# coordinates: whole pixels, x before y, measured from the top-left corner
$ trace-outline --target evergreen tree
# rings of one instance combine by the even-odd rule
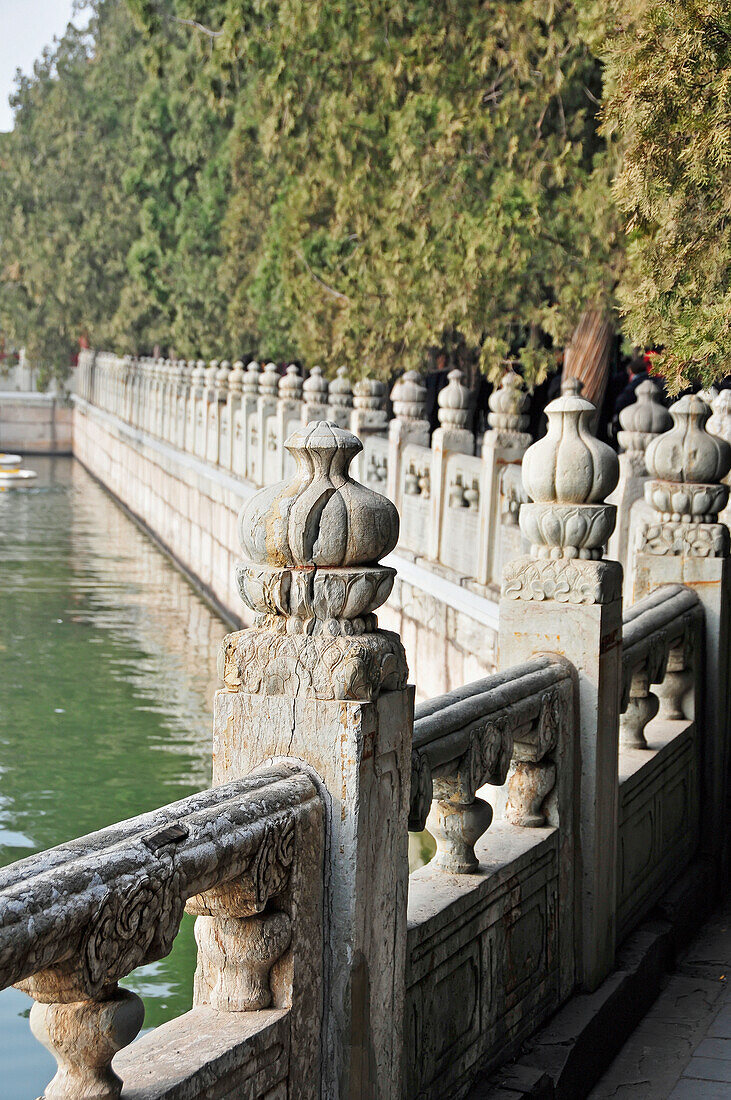
[[[614,0],[616,28],[603,44],[607,62],[608,95],[605,110],[605,129],[621,138],[623,161],[614,189],[628,226],[627,269],[619,291],[626,335],[636,344],[660,347],[657,365],[674,391],[698,379],[706,385],[725,376],[731,368],[731,5],[728,0]]]
[[[142,77],[138,38],[126,8],[115,0],[98,0],[92,6],[89,30],[79,31],[72,24],[55,47],[46,50],[31,76],[19,76],[14,102],[16,112],[14,129],[0,145],[0,328],[16,346],[25,345],[29,358],[43,368],[65,373],[82,336],[100,346],[112,340],[111,325],[127,275],[126,256],[136,233],[135,205],[119,184],[132,155],[130,138],[134,91]]]

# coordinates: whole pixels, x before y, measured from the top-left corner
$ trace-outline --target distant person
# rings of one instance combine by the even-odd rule
[[[627,383],[615,398],[611,421],[612,427],[612,435],[614,439],[619,429],[619,415],[622,410],[635,402],[637,387],[649,378],[649,362],[646,356],[640,355],[632,359],[627,367]]]

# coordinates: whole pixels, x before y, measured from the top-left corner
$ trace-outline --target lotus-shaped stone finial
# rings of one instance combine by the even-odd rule
[[[328,382],[323,375],[322,369],[318,364],[312,367],[307,379],[303,382],[303,392],[305,403],[309,406],[320,406],[324,407],[327,405],[328,389],[329,389]]]
[[[617,457],[612,449],[594,436],[590,425],[596,409],[591,402],[575,394],[567,393],[550,403],[545,410],[548,422],[548,434],[529,448],[524,456],[522,472],[524,488],[533,501],[566,504],[585,504],[602,502],[616,486],[619,474]]]
[[[277,397],[278,393],[279,375],[277,364],[270,362],[265,365],[264,371],[259,376],[259,392],[262,397],[273,399]]]
[[[427,400],[426,386],[417,371],[408,371],[396,382],[391,393],[391,398],[395,417],[401,421],[410,422],[422,421],[425,417]]]
[[[523,380],[513,369],[506,371],[501,380],[499,387],[493,391],[488,400],[488,404],[491,411],[488,415],[488,425],[494,430],[520,433],[525,432],[528,425],[528,416],[523,413],[528,401],[528,396],[523,387]]]
[[[245,601],[255,612],[298,620],[285,628],[289,631],[358,633],[371,628],[370,613],[388,598],[396,572],[379,564],[379,558],[394,549],[398,538],[398,514],[391,501],[351,479],[347,468],[363,446],[355,435],[331,422],[319,421],[294,432],[285,444],[298,466],[294,477],[255,493],[242,510],[239,522],[241,545],[248,560],[239,571],[240,590]]]
[[[617,457],[612,449],[594,436],[591,425],[596,408],[574,390],[561,395],[547,406],[548,431],[546,436],[529,447],[523,459],[522,477],[525,490],[533,502],[522,506],[519,520],[521,529],[532,544],[532,553],[537,557],[598,559],[614,525],[616,508],[603,502],[616,485],[619,474]]]
[[[651,476],[667,481],[716,484],[725,476],[731,465],[731,448],[727,442],[707,433],[706,424],[711,414],[709,406],[696,395],[686,395],[673,404],[669,410],[674,427],[652,442],[646,453],[646,463]]]
[[[711,413],[709,406],[697,395],[686,395],[673,404],[669,410],[673,423],[671,430],[656,438],[647,449],[645,461],[652,480],[645,484],[645,497],[666,520],[677,522],[712,523],[728,499],[728,487],[721,483],[731,467],[731,447],[725,440],[711,434],[705,428]]]
[[[290,364],[287,369],[284,375],[280,378],[278,386],[278,392],[280,399],[287,401],[297,401],[301,399],[302,395],[303,383],[296,364]]]
[[[472,396],[469,388],[464,385],[462,371],[456,368],[449,372],[447,386],[442,389],[438,396],[438,416],[440,425],[445,428],[454,429],[466,429],[469,421],[471,401]]]
[[[254,360],[249,362],[244,373],[243,386],[243,392],[249,398],[257,397],[259,393],[259,381],[261,373],[260,364]]]

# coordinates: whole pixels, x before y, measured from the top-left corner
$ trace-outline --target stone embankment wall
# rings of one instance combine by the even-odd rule
[[[75,456],[148,530],[235,625],[251,625],[252,618],[236,590],[235,567],[241,551],[237,530],[238,511],[256,489],[243,479],[129,425],[116,416],[75,397],[73,435]],[[388,602],[379,612],[380,625],[400,633],[420,698],[447,691],[494,670],[496,666],[497,608],[494,603],[432,573],[420,565],[394,554],[387,559],[400,573]]]
[[[62,398],[42,393],[0,392],[0,450],[25,454],[70,454],[72,450],[72,430],[73,412],[71,406]]]

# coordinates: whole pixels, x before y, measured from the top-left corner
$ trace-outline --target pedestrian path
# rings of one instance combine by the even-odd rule
[[[590,1100],[731,1100],[731,901],[730,897],[722,909],[706,924],[681,959],[663,991],[590,1094]]]

